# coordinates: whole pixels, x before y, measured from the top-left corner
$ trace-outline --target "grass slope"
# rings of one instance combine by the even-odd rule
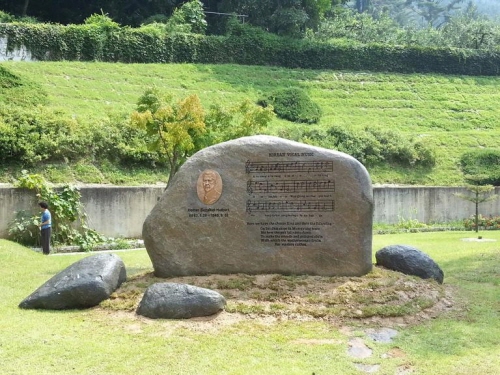
[[[461,185],[464,181],[456,163],[461,154],[473,148],[500,147],[500,105],[500,77],[482,77],[406,74],[394,74],[288,69],[252,66],[175,64],[125,64],[62,62],[3,62],[0,66],[38,86],[47,93],[47,106],[63,110],[68,116],[98,124],[101,119],[108,117],[126,118],[135,108],[136,101],[146,88],[154,85],[180,98],[196,92],[206,107],[213,103],[229,105],[248,99],[253,101],[279,88],[300,87],[307,89],[312,99],[321,106],[324,116],[318,125],[299,125],[276,119],[267,130],[268,134],[277,135],[293,139],[298,127],[325,127],[336,124],[350,128],[382,127],[399,131],[409,137],[424,138],[427,143],[436,147],[438,159],[437,166],[430,171],[417,169],[380,166],[368,169],[374,183],[388,183],[438,185]]]
[[[415,325],[401,325],[395,320],[392,325],[399,332],[392,343],[384,344],[367,340],[364,331],[375,326],[369,321],[350,320],[341,326],[330,321],[291,320],[268,323],[256,319],[218,325],[218,319],[179,321],[145,319],[130,313],[114,313],[101,308],[68,311],[22,310],[17,307],[20,302],[53,275],[88,254],[83,254],[45,257],[12,242],[0,240],[0,293],[2,300],[0,307],[0,373],[5,374],[164,374],[166,369],[172,374],[338,374],[353,375],[361,373],[354,363],[380,364],[379,374],[411,373],[417,375],[446,375],[451,374],[496,375],[500,366],[500,349],[498,345],[500,309],[499,269],[500,255],[498,242],[464,242],[462,238],[471,236],[469,231],[440,233],[385,235],[374,236],[374,251],[388,244],[405,243],[418,247],[438,262],[445,274],[445,286],[453,291],[459,310],[454,309]],[[129,278],[152,270],[151,263],[145,251],[117,252],[126,265]],[[369,359],[354,359],[347,354],[349,338],[360,337],[375,351]],[[500,232],[488,232],[488,238],[500,240]]]

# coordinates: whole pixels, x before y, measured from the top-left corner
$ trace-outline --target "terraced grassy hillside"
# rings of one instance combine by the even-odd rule
[[[47,94],[46,106],[62,111],[65,115],[98,125],[104,118],[126,118],[135,108],[136,101],[146,88],[154,85],[180,98],[196,92],[206,107],[215,102],[224,105],[234,104],[246,99],[254,101],[276,89],[288,87],[301,87],[307,90],[313,100],[319,104],[323,112],[321,123],[314,125],[300,125],[277,119],[273,120],[266,133],[295,139],[301,128],[325,128],[335,124],[350,129],[362,129],[374,127],[396,130],[405,136],[423,139],[426,145],[435,146],[438,164],[433,168],[401,168],[385,165],[368,168],[374,183],[438,185],[461,185],[464,181],[456,163],[461,154],[473,148],[495,148],[500,146],[500,77],[483,77],[406,74],[389,74],[362,72],[295,70],[267,67],[224,65],[199,65],[189,64],[177,65],[155,64],[150,65],[65,62],[5,62],[0,64],[17,76],[41,87]],[[77,173],[73,173],[76,179],[88,182]],[[159,174],[145,180],[162,179]],[[9,171],[0,177],[4,182]],[[125,184],[134,180],[124,179]]]

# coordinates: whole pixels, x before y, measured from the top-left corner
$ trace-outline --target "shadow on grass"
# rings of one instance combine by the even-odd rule
[[[460,286],[472,288],[478,286],[467,285],[470,283],[476,283],[491,284],[494,286],[500,286],[500,248],[495,252],[485,252],[463,258],[462,258],[439,262],[442,268],[447,270],[447,273],[451,274],[450,278],[452,282],[460,285]]]
[[[439,264],[445,270],[445,283],[453,286],[458,307],[452,315],[426,323],[423,327],[414,327],[407,332],[402,340],[414,350],[424,357],[440,355],[466,356],[472,354],[477,357],[485,357],[494,356],[498,351],[498,338],[500,334],[500,326],[498,322],[500,317],[500,258],[500,249],[495,252],[486,252],[458,259],[443,261]]]

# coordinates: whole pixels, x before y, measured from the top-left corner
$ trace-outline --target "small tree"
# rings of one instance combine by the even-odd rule
[[[497,199],[497,194],[490,195],[495,186],[489,185],[480,185],[479,183],[485,176],[466,176],[466,180],[470,182],[465,186],[466,190],[473,194],[464,194],[460,193],[454,194],[459,198],[475,203],[475,213],[474,217],[475,223],[475,230],[477,234],[479,231],[479,204]]]
[[[263,130],[274,117],[272,108],[261,108],[248,101],[244,101],[230,108],[224,108],[218,105],[212,105],[206,115],[197,95],[192,95],[173,104],[171,95],[162,96],[157,88],[149,88],[141,97],[138,102],[137,110],[132,113],[131,118],[132,125],[144,128],[149,136],[147,143],[150,150],[156,153],[158,160],[168,163],[170,173],[168,178],[167,187],[175,174],[188,157],[205,147],[232,139],[255,134]]]
[[[186,158],[196,152],[195,142],[206,130],[205,126],[203,109],[197,95],[192,95],[176,103],[172,103],[172,96],[161,96],[159,90],[155,88],[150,88],[140,97],[136,111],[132,113],[131,120],[133,125],[144,128],[149,136],[148,145],[150,150],[156,152],[159,158],[168,163],[170,172],[167,186]]]

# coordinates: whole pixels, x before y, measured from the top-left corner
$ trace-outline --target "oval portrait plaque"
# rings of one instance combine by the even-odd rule
[[[222,193],[222,181],[221,177],[217,171],[208,169],[202,172],[198,178],[197,183],[197,192],[199,200],[203,203],[207,205],[212,205],[218,201]]]

